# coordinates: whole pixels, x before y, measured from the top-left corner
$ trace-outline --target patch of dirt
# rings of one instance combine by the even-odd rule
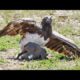
[[[0,51],[0,59],[1,57],[0,61],[1,59],[7,61],[0,64],[0,70],[21,70],[24,64],[24,61],[20,61],[12,59],[14,58],[18,55],[16,55],[17,50],[15,49],[9,49],[6,51]]]

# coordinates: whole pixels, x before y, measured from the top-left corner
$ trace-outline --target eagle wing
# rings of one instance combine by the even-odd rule
[[[46,47],[51,49],[52,50],[56,51],[60,53],[62,53],[70,57],[71,56],[75,55],[80,56],[80,50],[75,44],[72,40],[69,39],[54,31],[51,37],[50,38],[49,42],[45,45]]]
[[[51,48],[49,49],[54,50],[60,53],[62,53],[69,56],[76,55],[80,56],[80,50],[75,44],[75,43],[65,37],[61,35],[56,32],[53,32],[51,36],[52,37],[49,37],[50,40],[48,42],[45,46],[48,48]],[[0,32],[0,37],[3,36],[7,35],[14,36],[18,34],[23,35],[27,32],[32,31],[30,32],[35,32],[36,30],[35,31],[36,27],[36,21],[32,19],[20,19],[20,20],[9,22],[11,23],[7,23],[9,24],[3,28]],[[40,30],[40,34],[43,34],[42,30],[41,32]]]
[[[0,31],[0,37],[3,36],[7,35],[12,36],[14,36],[18,34],[22,35],[27,32],[28,28],[29,27],[33,27],[35,25],[36,21],[31,18],[21,18],[23,19],[16,20],[8,23],[7,26],[6,26],[1,30]]]

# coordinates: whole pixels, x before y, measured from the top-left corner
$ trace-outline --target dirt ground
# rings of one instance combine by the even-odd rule
[[[0,64],[0,70],[21,70],[24,64],[24,61],[22,61],[14,60],[14,58],[18,55],[14,54],[16,53],[16,49],[9,49],[6,51],[0,51],[0,56],[1,60],[2,60],[6,61]]]

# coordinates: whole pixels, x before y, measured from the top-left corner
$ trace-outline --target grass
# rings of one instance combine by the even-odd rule
[[[77,60],[72,60],[70,61],[66,60],[66,57],[64,60],[60,60],[60,59],[63,55],[65,57],[64,55],[60,54],[57,53],[57,52],[49,50],[50,49],[46,49],[48,53],[52,54],[53,56],[53,58],[48,60],[32,61],[29,62],[25,61],[24,62],[22,65],[23,67],[22,66],[21,70],[80,70],[80,58],[76,59]],[[0,29],[2,29],[6,24],[14,19],[16,19],[24,17],[28,17],[35,18],[37,22],[38,20],[40,23],[41,18],[46,15],[51,15],[52,13],[52,17],[54,17],[55,10],[18,10],[20,11],[14,10],[0,10],[0,15],[2,18],[2,20],[0,20]],[[75,28],[77,29],[75,29],[71,24],[66,23],[66,25],[64,25],[58,26],[58,22],[56,17],[56,20],[53,19],[53,30],[55,30],[67,37],[73,40],[76,44],[76,45],[80,46],[80,40],[79,35],[78,37],[76,40],[76,38],[77,36],[74,36],[80,34],[80,29]],[[18,35],[13,37],[8,36],[4,36],[0,38],[0,51],[3,51],[9,49],[14,48],[19,51],[19,41],[21,37]],[[75,13],[71,16],[68,17],[71,19],[73,18],[74,19],[78,18],[76,19],[80,20],[78,16],[80,16],[80,11],[74,11],[72,12]],[[4,64],[7,63],[7,60],[4,59],[0,57],[0,64]],[[78,12],[76,13],[74,12]],[[76,34],[74,35],[72,34]],[[16,54],[18,54],[17,52]],[[75,14],[75,17],[74,15]]]
[[[5,37],[1,37],[0,40],[0,50],[6,50],[12,48],[19,48],[19,43],[20,37],[18,36],[13,37],[7,36],[3,36]]]
[[[7,61],[5,59],[1,58],[0,59],[0,64],[5,64]]]

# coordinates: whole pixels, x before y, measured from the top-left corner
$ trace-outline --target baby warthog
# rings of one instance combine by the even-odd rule
[[[25,45],[23,51],[18,55],[16,59],[21,60],[29,60],[27,61],[34,60],[39,60],[48,59],[48,55],[45,49],[40,47],[38,44],[31,42],[29,42],[29,43]]]

